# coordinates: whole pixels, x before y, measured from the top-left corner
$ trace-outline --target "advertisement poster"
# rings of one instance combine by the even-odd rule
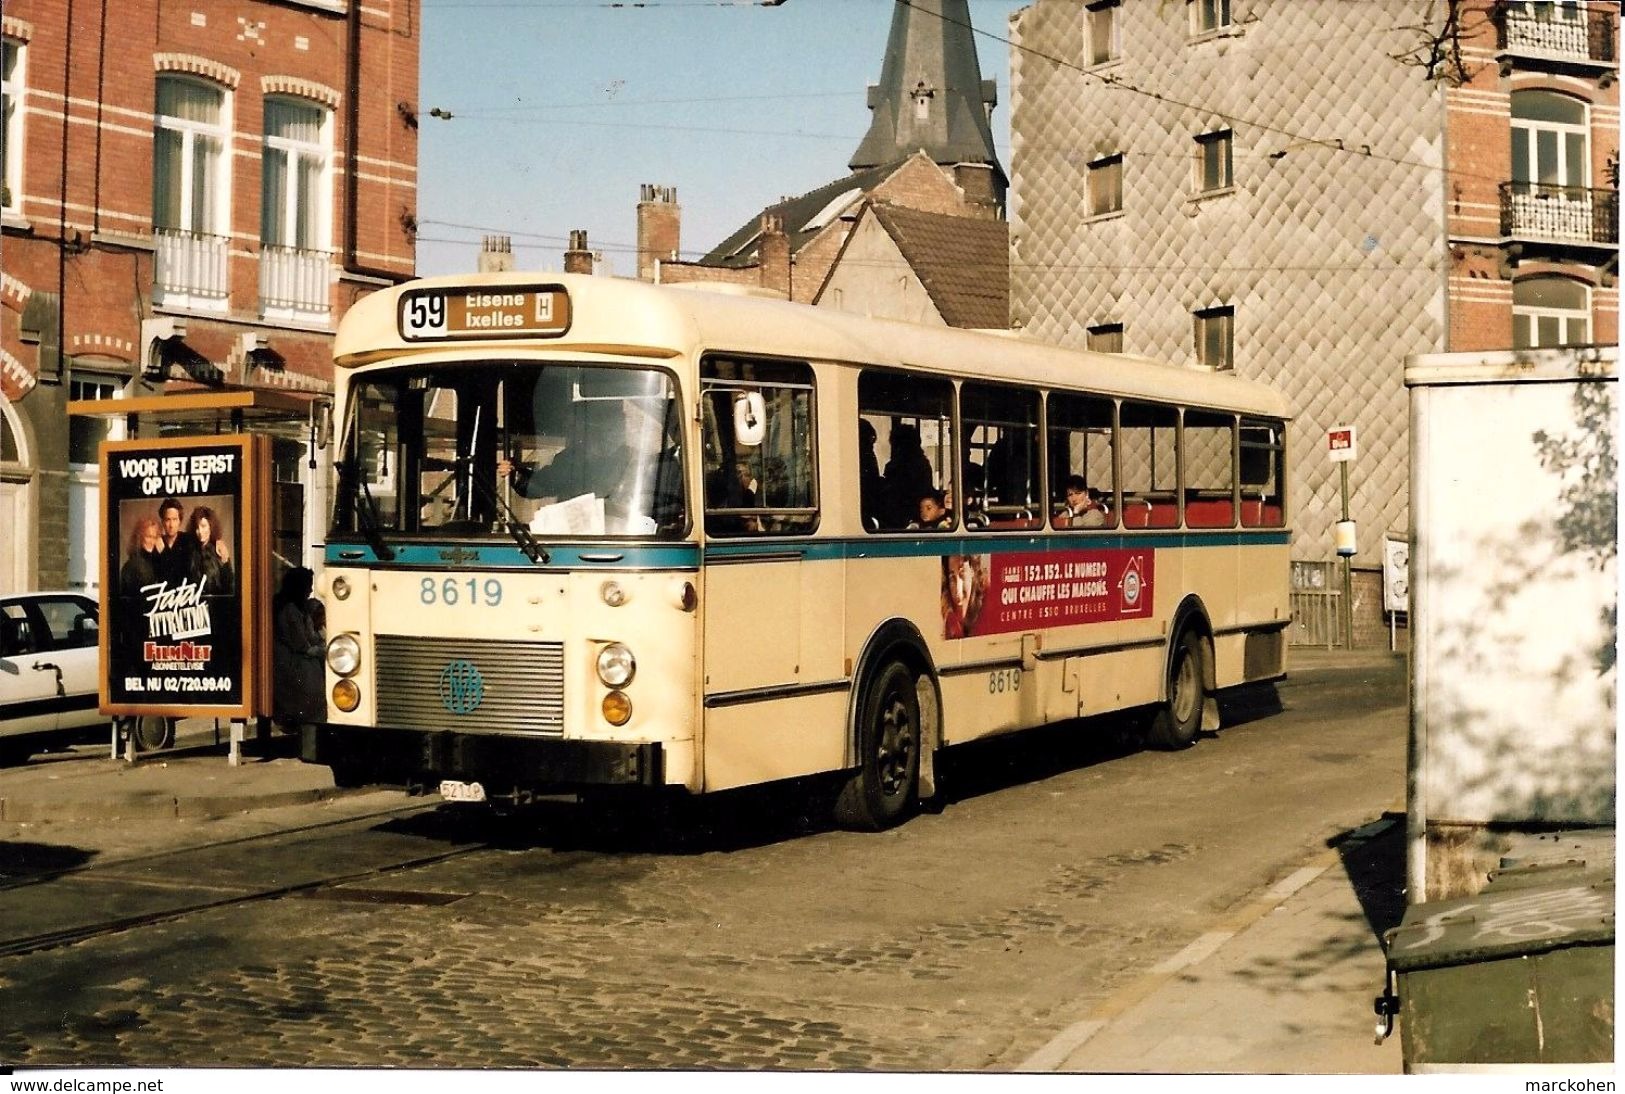
[[[958,638],[1151,616],[1154,554],[1150,549],[1101,549],[988,555],[954,555],[943,558],[942,606],[945,638]]]
[[[103,527],[105,531],[103,578],[103,710],[112,713],[248,715],[254,713],[253,626],[259,617],[257,560],[253,549],[258,495],[255,437],[230,436],[108,443],[102,453]]]

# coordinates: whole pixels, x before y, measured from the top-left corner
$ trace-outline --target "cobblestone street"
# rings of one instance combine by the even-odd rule
[[[186,1065],[543,1068],[1011,1070],[1084,1010],[1201,935],[1212,921],[1329,839],[1377,815],[1401,794],[1403,738],[1398,674],[1392,674],[1378,715],[1292,712],[1237,725],[1185,754],[1127,753],[1100,746],[989,747],[962,762],[957,783],[969,791],[942,811],[878,836],[829,831],[797,820],[794,800],[735,799],[702,812],[695,833],[663,846],[600,827],[567,807],[543,814],[525,831],[440,810],[378,826],[392,840],[416,835],[427,847],[466,839],[476,822],[498,844],[372,880],[205,912],[0,962],[6,1010],[0,1058],[19,1065]],[[279,875],[278,848],[253,850],[266,877]]]

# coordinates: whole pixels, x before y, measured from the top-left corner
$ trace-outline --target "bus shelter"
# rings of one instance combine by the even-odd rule
[[[239,763],[247,724],[254,723],[261,739],[269,735],[272,699],[272,594],[284,572],[315,557],[315,515],[324,512],[327,482],[316,454],[326,443],[328,402],[322,396],[244,388],[193,391],[133,398],[72,401],[68,414],[123,418],[128,439],[101,442],[96,536],[100,557],[100,711],[113,717],[113,751],[132,762],[137,752],[172,742],[175,721],[196,716],[230,721],[230,763]]]

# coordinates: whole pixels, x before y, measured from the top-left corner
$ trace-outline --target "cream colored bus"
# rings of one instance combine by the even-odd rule
[[[829,772],[842,823],[875,829],[897,822],[934,793],[933,759],[947,746],[1088,715],[1144,707],[1153,744],[1178,749],[1217,724],[1216,690],[1280,676],[1289,614],[1283,397],[1229,375],[1121,355],[1069,351],[1012,337],[875,320],[748,295],[592,277],[506,273],[422,280],[369,296],[347,315],[337,335],[335,512],[319,589],[328,609],[329,723],[305,731],[303,758],[332,766],[342,784],[380,782],[439,790],[447,799],[522,803],[538,795],[632,787],[699,794]]]

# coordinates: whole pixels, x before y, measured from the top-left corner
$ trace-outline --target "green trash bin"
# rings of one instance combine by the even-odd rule
[[[1614,988],[1614,871],[1611,854],[1606,865],[1590,865],[1599,859],[1513,863],[1496,872],[1482,892],[1469,898],[1412,905],[1399,925],[1385,934],[1390,995],[1396,995],[1405,1071],[1414,1073],[1458,1071],[1481,1065],[1612,1064]]]

